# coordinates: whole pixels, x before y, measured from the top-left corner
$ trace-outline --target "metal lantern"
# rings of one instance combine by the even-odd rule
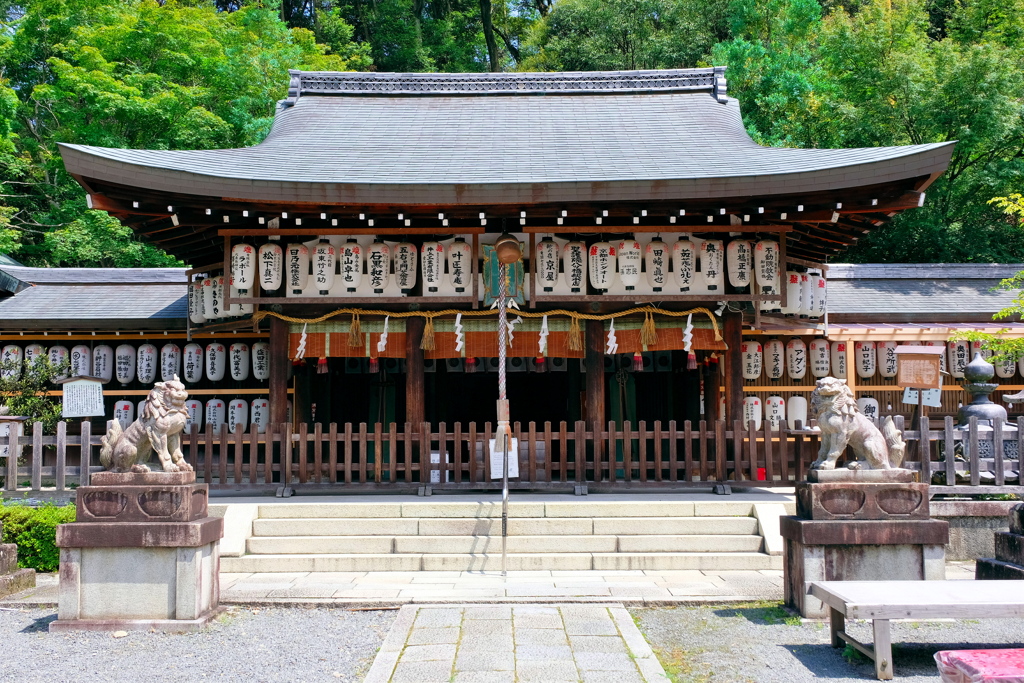
[[[236,398],[230,401],[227,408],[227,419],[229,432],[233,434],[240,432],[245,432],[248,428],[248,404],[245,400]]]
[[[38,360],[47,355],[46,349],[42,345],[34,343],[25,347],[24,354],[24,363],[26,368],[33,366]]]
[[[218,382],[224,379],[226,367],[226,350],[224,345],[220,343],[215,342],[208,345],[205,350],[205,368],[207,378],[211,381]]]
[[[847,379],[846,359],[847,343],[842,341],[833,341],[831,344],[831,373],[833,377],[840,379]]]
[[[188,291],[189,292],[188,299],[189,316],[190,320],[193,324],[200,324],[206,322],[206,318],[204,313],[203,280],[197,279],[190,283]]]
[[[52,366],[60,366],[69,362],[69,351],[66,347],[58,345],[51,347],[48,351],[49,360]],[[54,377],[54,382],[68,378],[68,371],[66,370]]]
[[[808,318],[816,316],[816,292],[813,285],[812,276],[808,273],[801,273],[801,286],[802,292],[800,308],[800,318]]]
[[[813,274],[810,276],[814,295],[814,311],[809,315],[813,318],[823,317],[827,309],[827,285],[825,277],[821,275]]]
[[[256,425],[258,433],[265,433],[269,420],[270,413],[269,408],[269,400],[265,398],[258,398],[251,401],[250,407],[251,409],[251,423]]]
[[[791,379],[797,380],[801,379],[806,375],[807,369],[807,348],[805,342],[797,337],[793,337],[786,345],[787,373]]]
[[[643,255],[639,243],[634,239],[627,239],[618,243],[617,250],[618,276],[627,291],[633,291],[640,280]]]
[[[797,429],[797,422],[801,423],[802,428],[808,429],[808,405],[807,398],[803,396],[791,396],[787,403],[787,419],[790,429]]]
[[[563,275],[565,282],[568,286],[571,293],[580,293],[585,291],[585,255],[587,251],[586,246],[583,242],[573,241],[566,244],[562,251]]]
[[[253,376],[258,380],[263,381],[268,380],[270,375],[270,345],[266,342],[256,342],[252,344],[251,351]]]
[[[668,245],[664,242],[657,238],[645,245],[644,256],[647,281],[653,292],[662,292],[667,283],[668,269],[668,263],[670,256]]]
[[[878,400],[872,397],[863,397],[858,399],[857,400],[857,406],[861,413],[875,424],[878,424],[880,415],[879,414],[879,404]]]
[[[762,347],[760,343],[752,341],[745,341],[741,343],[740,348],[742,359],[742,368],[743,378],[747,380],[756,380],[761,376],[763,364]]]
[[[765,372],[770,380],[776,381],[781,379],[783,375],[785,364],[785,345],[781,340],[775,339],[771,339],[764,344],[764,356]]]
[[[802,278],[802,274],[796,271],[788,271],[786,274],[786,287],[787,301],[786,306],[781,308],[781,312],[788,316],[795,316],[800,315],[802,308],[803,295]]]
[[[195,343],[190,343],[184,347],[184,360],[183,373],[184,381],[188,383],[196,383],[202,380],[204,361],[204,351],[203,347]]]
[[[854,359],[856,368],[857,376],[863,378],[869,378],[875,375],[877,367],[877,360],[875,347],[875,343],[869,341],[865,342],[859,341],[854,344]]]
[[[545,236],[536,246],[534,271],[543,292],[552,292],[558,280],[560,251],[559,246],[550,236]]]
[[[207,431],[215,434],[219,433],[222,425],[225,424],[226,414],[226,407],[224,401],[220,399],[211,399],[206,403],[205,412],[205,422],[207,427]]]
[[[233,343],[229,348],[229,355],[230,373],[233,380],[238,381],[243,381],[248,379],[250,366],[250,352],[249,345],[244,343]]]
[[[996,376],[1002,379],[1007,379],[1014,376],[1016,368],[1016,362],[1011,358],[1004,358],[1004,359],[994,364],[995,368]]]
[[[940,373],[947,373],[947,354],[944,352],[939,355],[940,363]],[[939,341],[925,341],[922,345],[934,347],[942,347],[944,350],[946,346],[945,342]],[[1021,362],[1024,362],[1023,358]]]
[[[115,402],[114,407],[114,419],[120,423],[122,430],[126,429],[135,421],[135,406],[132,402],[125,400]]]
[[[459,236],[447,249],[447,257],[449,281],[457,294],[465,293],[470,283],[472,255],[472,246]],[[557,256],[555,260],[556,278],[557,276]]]
[[[149,384],[155,381],[157,372],[158,360],[158,351],[154,344],[145,343],[139,347],[137,353],[137,378],[140,383],[145,384]]]
[[[0,377],[7,379],[16,379],[20,377],[23,363],[22,350],[19,346],[13,345],[6,345],[0,352]]]
[[[115,374],[118,381],[122,384],[129,384],[135,379],[137,363],[137,354],[136,350],[133,346],[126,344],[121,344],[115,350]]]
[[[98,378],[104,383],[112,381],[115,363],[115,352],[113,348],[108,345],[101,345],[93,348],[93,356],[92,375]]]
[[[363,250],[360,244],[353,238],[349,238],[342,246],[340,250],[341,272],[341,281],[347,293],[356,292],[362,281],[363,267]]]
[[[417,277],[417,260],[418,252],[416,246],[410,243],[404,242],[395,245],[393,253],[395,279],[398,286],[403,294],[407,294],[416,285]]]
[[[421,256],[420,260],[424,291],[429,292],[437,292],[442,281],[445,258],[445,249],[442,243],[435,241],[428,241],[423,243],[421,250]]]
[[[167,382],[173,380],[176,376],[180,375],[181,357],[181,349],[176,344],[168,343],[163,346],[160,351],[160,367],[161,381]]]
[[[616,252],[614,245],[607,242],[598,242],[591,245],[589,251],[589,275],[592,288],[602,291],[607,291],[613,282]]]
[[[230,261],[230,276],[234,285],[242,296],[248,296],[248,291],[255,285],[256,275],[256,249],[252,244],[240,243],[232,247]]]
[[[260,285],[264,291],[273,291],[281,287],[284,260],[283,248],[277,242],[268,242],[259,248],[258,254]]]
[[[736,288],[745,288],[749,286],[751,278],[751,272],[753,265],[753,244],[746,240],[732,240],[726,248],[727,256],[727,266],[729,277],[729,283]]]
[[[891,378],[896,376],[897,372],[897,359],[896,352],[897,342],[893,341],[883,341],[876,344],[877,364],[880,376],[886,378]]]
[[[187,413],[187,417],[184,431],[185,435],[191,432],[192,425],[197,425],[201,430],[203,423],[203,403],[196,399],[187,399],[184,404]]]
[[[768,423],[769,428],[773,430],[781,430],[786,418],[786,401],[780,396],[774,395],[768,397],[765,401],[764,409],[765,419]]]
[[[955,378],[960,379],[964,377],[964,370],[970,361],[969,346],[968,341],[952,341],[948,343],[949,361],[948,367],[950,375]]]
[[[748,396],[743,399],[743,423],[745,427],[753,421],[755,430],[760,429],[762,421],[762,412],[761,399],[753,396]]]
[[[316,245],[311,256],[313,276],[315,286],[320,295],[327,295],[334,284],[337,265],[337,249],[324,237]]]
[[[287,245],[285,257],[286,261],[287,284],[292,294],[301,294],[308,284],[310,263],[310,256],[308,247],[301,243],[293,243]]]
[[[724,245],[722,240],[704,240],[701,244],[699,255],[701,272],[708,291],[717,291],[724,284]]]
[[[390,280],[390,266],[391,248],[378,238],[370,246],[367,250],[367,274],[370,286],[375,294],[383,293]]]
[[[694,283],[696,268],[697,249],[695,243],[681,236],[679,240],[674,243],[672,249],[672,257],[673,279],[680,292],[688,292]]]
[[[809,363],[812,376],[816,378],[820,378],[828,376],[830,372],[830,346],[827,340],[818,338],[811,341],[808,347]]]

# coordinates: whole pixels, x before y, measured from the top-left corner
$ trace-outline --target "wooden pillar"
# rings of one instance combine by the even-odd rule
[[[586,344],[585,359],[586,371],[586,380],[587,422],[599,430],[604,421],[605,415],[605,384],[604,361],[605,338],[603,321],[598,320],[587,320],[585,336]]]
[[[723,332],[724,340],[728,347],[724,354],[725,372],[726,419],[731,426],[733,420],[742,420],[743,410],[743,385],[741,345],[742,341],[742,314],[726,310],[723,314],[724,328]]]
[[[425,419],[425,390],[424,357],[423,351],[420,347],[425,321],[422,317],[414,316],[406,319],[406,412],[405,421],[411,423],[416,429]]]
[[[721,396],[722,376],[721,365],[724,361],[724,357],[720,357],[717,363],[710,364],[704,379],[704,386],[705,390],[704,403],[705,418],[709,423],[724,418],[720,413],[719,403]]]
[[[270,348],[270,369],[269,388],[270,422],[273,426],[287,422],[288,376],[290,363],[289,354],[289,324],[275,317],[271,317],[269,342]]]

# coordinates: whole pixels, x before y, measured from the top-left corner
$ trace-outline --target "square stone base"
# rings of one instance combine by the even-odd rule
[[[182,633],[193,632],[201,630],[224,611],[225,607],[217,606],[198,619],[190,620],[127,620],[123,619],[103,620],[96,619],[64,620],[58,619],[49,625],[49,632],[62,632],[88,630],[93,631],[153,631],[171,633]]]

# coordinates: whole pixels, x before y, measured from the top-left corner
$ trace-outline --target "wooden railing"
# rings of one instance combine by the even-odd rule
[[[390,425],[338,425],[278,425],[264,434],[253,429],[236,433],[193,430],[181,438],[184,457],[196,469],[198,479],[215,489],[266,490],[284,486],[343,490],[433,488],[493,489],[501,483],[490,478],[493,425],[488,424]],[[724,422],[609,424],[596,432],[583,422],[513,425],[520,476],[511,486],[524,489],[567,488],[582,484],[596,490],[623,490],[650,487],[676,488],[724,484],[749,487],[791,486],[804,478],[819,449],[819,434],[812,429],[774,430]],[[1020,493],[1019,473],[1024,465],[1024,417],[1008,429],[998,423],[994,429],[972,423],[970,430],[954,430],[951,417],[935,428],[926,417],[915,430],[903,429],[908,448],[906,467],[921,471],[921,480],[933,482],[933,493]],[[89,473],[97,471],[100,439],[89,422],[81,422],[78,436],[69,434],[68,423],[59,423],[56,435],[45,435],[39,422],[26,434],[21,424],[12,424],[12,438],[0,437],[0,452],[11,441],[19,456],[0,463],[5,492],[64,491],[88,483]],[[956,456],[966,446],[967,458]],[[992,440],[997,430],[1004,438]]]

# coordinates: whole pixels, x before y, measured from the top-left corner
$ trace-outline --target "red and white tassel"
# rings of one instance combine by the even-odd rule
[[[547,369],[547,364],[545,356],[538,356],[534,359],[535,367],[535,372],[540,373],[544,373]]]
[[[697,360],[695,352],[690,351],[687,356],[687,370],[697,370]]]
[[[324,374],[328,373],[328,362],[326,357],[320,357],[317,363],[317,374]]]
[[[465,373],[476,373],[478,370],[479,360],[475,357],[467,357],[465,360]]]
[[[369,373],[379,373],[380,369],[379,360],[377,357],[371,357],[369,360]]]
[[[644,368],[643,358],[640,352],[635,352],[633,356],[633,372],[642,372]]]

